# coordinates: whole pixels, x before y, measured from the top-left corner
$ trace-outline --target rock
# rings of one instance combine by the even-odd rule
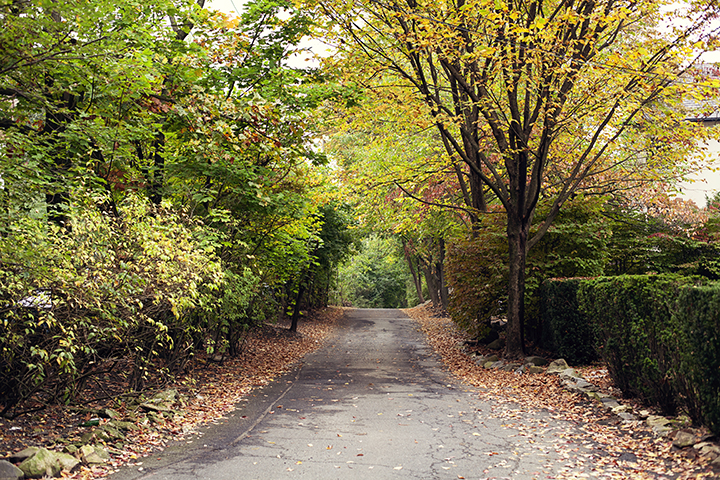
[[[77,453],[78,449],[78,447],[74,445],[68,445],[64,447],[63,452],[71,455],[75,455]]]
[[[562,381],[564,385],[568,390],[581,392],[582,393],[586,393],[599,390],[598,388],[585,380],[584,378],[578,376],[574,376],[566,375],[562,372],[561,376],[563,379]],[[572,368],[567,370],[573,370]]]
[[[642,419],[644,420],[648,418],[651,414],[648,410],[641,410],[638,412],[638,416]]]
[[[117,429],[112,426],[113,425],[105,424],[107,425],[103,425],[102,430],[107,433],[107,434],[110,438],[114,440],[119,439],[124,439],[125,435]]]
[[[495,362],[489,367],[492,369],[498,369],[502,368],[505,364],[506,363],[501,360]]]
[[[173,412],[172,408],[166,405],[162,404],[143,403],[139,405],[139,408],[143,409],[147,411],[156,412]]]
[[[575,387],[579,389],[593,389],[593,388],[597,389],[598,388],[585,380],[579,377],[575,383]]]
[[[98,414],[100,417],[113,419],[114,420],[119,420],[121,417],[120,413],[112,409],[107,408],[99,411],[98,410]]]
[[[485,357],[485,361],[488,362],[496,362],[500,359],[499,358],[498,356],[493,354],[487,357]]]
[[[22,480],[24,477],[24,472],[20,469],[11,463],[5,460],[0,460],[0,480]]]
[[[614,397],[605,397],[600,399],[600,401],[603,407],[611,411],[615,408],[621,407],[621,406]]]
[[[55,457],[60,465],[62,470],[67,470],[65,471],[71,472],[78,466],[80,465],[80,461],[72,455],[66,453],[54,452]]]
[[[670,420],[662,416],[654,415],[649,415],[647,419],[646,420],[647,425],[651,427],[660,426],[664,426],[669,424]]]
[[[631,413],[626,412],[622,412],[618,414],[617,414],[624,422],[628,422],[637,421],[638,419],[636,416]]]
[[[487,345],[487,349],[488,348],[492,350],[499,350],[505,347],[505,340],[502,338],[498,338],[498,339],[494,341]]]
[[[124,431],[132,431],[137,430],[138,427],[132,422],[126,421],[112,420],[107,424],[119,430]]]
[[[57,477],[62,469],[62,467],[55,455],[47,449],[41,448],[33,456],[28,458],[21,463],[19,467],[24,473],[25,477],[30,478],[41,478],[45,476]]]
[[[518,369],[522,365],[515,363],[509,363],[499,367],[499,368],[504,371],[512,372]]]
[[[594,400],[600,402],[601,397],[599,396],[597,392],[587,391],[585,391],[585,393],[589,399]]]
[[[527,365],[525,371],[530,374],[538,374],[542,373],[546,370],[545,369],[539,366],[533,365]]]
[[[89,465],[96,464],[104,464],[110,459],[109,455],[105,449],[96,446],[90,445],[84,445],[81,449],[81,457],[84,462]]]
[[[551,374],[558,374],[570,368],[564,359],[558,359],[552,362],[551,362],[546,371],[546,373]]]
[[[627,405],[617,405],[619,406],[611,408],[612,413],[617,414],[624,413],[628,413],[632,411],[632,407],[631,407]]]
[[[693,445],[697,442],[695,436],[691,433],[683,431],[678,431],[673,442],[673,446],[680,448],[685,448]]]
[[[536,356],[530,356],[525,358],[525,360],[524,360],[526,364],[531,364],[537,366],[543,366],[548,365],[549,362],[544,358]]]
[[[167,412],[174,413],[172,406],[176,403],[184,404],[183,400],[175,389],[168,389],[155,395],[147,401],[140,404],[138,407],[146,411],[160,412],[162,413]]]
[[[484,363],[483,367],[486,369],[491,369],[495,362],[488,361]]]
[[[670,421],[666,418],[661,416],[654,415],[650,415],[645,421],[648,426],[651,427],[656,435],[663,436],[667,435],[672,429],[670,425]]]
[[[575,379],[582,378],[573,368],[567,368],[558,374],[560,378],[571,379]]]
[[[103,441],[107,441],[112,440],[110,436],[107,432],[102,429],[96,429],[91,431],[84,434],[81,438],[81,443],[86,444],[91,443],[96,440]]]
[[[21,451],[11,455],[7,458],[10,462],[15,463],[19,463],[31,457],[36,454],[40,447],[28,447]]]
[[[717,445],[706,443],[698,449],[698,454],[702,457],[709,458],[707,459],[713,460],[720,457],[720,449]],[[697,447],[697,445],[694,445],[693,448]]]

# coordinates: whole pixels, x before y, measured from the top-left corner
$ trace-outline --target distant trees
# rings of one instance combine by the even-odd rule
[[[358,308],[404,308],[408,306],[408,286],[409,272],[396,240],[392,238],[383,238],[377,235],[370,235],[361,242],[360,249],[351,262],[340,269],[337,295],[339,300],[347,302]]]

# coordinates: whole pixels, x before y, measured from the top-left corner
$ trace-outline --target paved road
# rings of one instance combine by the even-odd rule
[[[350,310],[336,333],[324,347],[307,357],[301,367],[254,394],[225,424],[213,426],[192,442],[167,449],[160,457],[144,463],[142,472],[136,467],[128,467],[111,476],[111,480],[150,479],[310,479],[450,479],[509,478],[516,479],[553,478],[560,472],[577,474],[592,473],[583,462],[590,446],[569,444],[562,433],[573,429],[572,425],[554,421],[546,412],[527,413],[517,405],[487,403],[444,373],[415,323],[398,310]]]

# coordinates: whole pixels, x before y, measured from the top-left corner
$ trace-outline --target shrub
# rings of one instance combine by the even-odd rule
[[[603,277],[582,282],[578,292],[578,300],[581,312],[594,322],[600,336],[599,349],[616,384],[626,394],[640,397],[657,406],[666,414],[674,414],[678,406],[678,396],[672,380],[678,376],[678,366],[675,358],[681,342],[682,330],[672,314],[675,299],[679,288],[692,282],[692,279],[672,275]]]
[[[679,336],[664,339],[677,348],[669,351],[676,369],[672,378],[674,387],[693,419],[704,423],[716,434],[720,433],[720,284],[714,283],[710,285],[682,288],[679,293],[673,317],[673,323],[678,326]]]
[[[578,309],[577,292],[583,280],[574,278],[572,279],[551,279],[544,281],[541,288],[540,317],[545,319],[542,342],[542,346],[554,352],[574,365],[590,363],[598,358],[597,345],[597,334],[594,323]]]
[[[503,313],[506,304],[508,271],[507,264],[507,251],[506,240],[498,229],[488,228],[475,236],[462,240],[458,240],[448,245],[445,270],[448,286],[452,289],[448,309],[454,322],[463,330],[467,332],[474,338],[484,338],[490,331],[490,317]]]
[[[68,401],[79,394],[90,377],[101,372],[107,359],[130,358],[130,382],[131,388],[141,388],[156,359],[172,357],[180,346],[176,341],[185,329],[185,313],[212,299],[207,293],[223,286],[222,267],[212,248],[203,248],[195,236],[202,226],[178,214],[154,207],[139,198],[128,197],[117,219],[99,213],[91,202],[74,205],[71,210],[72,230],[67,231],[33,218],[23,218],[8,226],[5,236],[0,237],[0,389],[5,416],[18,403],[40,391],[46,401]]]

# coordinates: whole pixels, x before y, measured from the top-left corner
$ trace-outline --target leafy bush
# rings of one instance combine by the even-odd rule
[[[490,331],[491,317],[504,313],[505,300],[507,296],[507,280],[508,274],[506,241],[499,229],[487,228],[473,237],[456,241],[448,245],[445,267],[447,282],[452,291],[450,296],[448,309],[454,322],[463,330],[467,332],[474,338],[484,338]]]
[[[544,282],[541,289],[541,298],[540,315],[545,321],[545,328],[543,334],[542,345],[568,361],[571,365],[587,364],[597,359],[598,355],[596,348],[597,342],[597,333],[593,322],[578,309],[577,292],[583,279],[573,279],[551,279]]]
[[[642,398],[659,407],[668,415],[679,409],[686,411],[695,422],[706,424],[715,434],[720,433],[720,283],[703,284],[701,277],[685,277],[669,275],[643,275],[547,281],[543,287],[543,311],[553,329],[551,338],[561,355],[571,358],[577,355],[576,346],[593,344],[604,359],[615,382],[625,394]]]
[[[121,218],[116,219],[100,214],[91,203],[75,205],[70,212],[72,230],[68,231],[31,218],[23,218],[10,225],[0,243],[0,388],[5,415],[15,404],[42,390],[47,401],[68,400],[77,396],[91,376],[101,371],[105,360],[125,356],[132,359],[129,383],[134,388],[141,388],[155,359],[166,358],[179,346],[174,342],[175,333],[186,328],[181,323],[185,313],[210,300],[206,292],[221,289],[224,280],[220,262],[211,248],[202,248],[195,235],[203,226],[161,208],[151,208],[147,202],[130,196],[121,208]]]

